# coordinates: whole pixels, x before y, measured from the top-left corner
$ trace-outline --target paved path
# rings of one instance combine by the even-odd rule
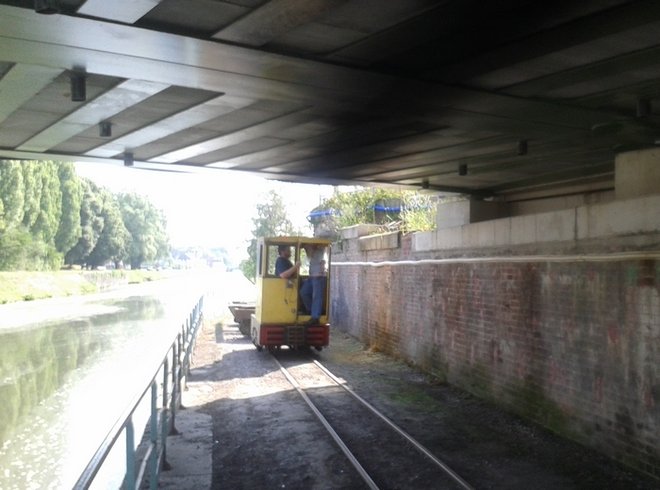
[[[177,490],[198,490],[211,488],[212,481],[213,425],[212,416],[204,412],[203,407],[221,395],[215,388],[219,363],[222,359],[221,345],[216,336],[216,330],[225,328],[238,338],[242,337],[236,326],[227,326],[232,320],[227,304],[233,300],[251,300],[254,286],[239,273],[229,273],[220,277],[222,283],[216,285],[215,292],[205,297],[204,324],[197,340],[190,377],[182,397],[184,409],[176,415],[176,428],[180,434],[168,437],[167,460],[172,469],[161,473],[159,488]]]

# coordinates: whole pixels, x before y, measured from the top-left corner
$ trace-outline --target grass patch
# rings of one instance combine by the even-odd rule
[[[144,282],[148,282],[161,279],[164,277],[162,272],[158,271],[138,270],[129,270],[127,271],[120,271],[125,273],[128,280],[128,284],[136,284]]]
[[[439,407],[438,406],[437,400],[428,394],[422,389],[415,388],[408,385],[401,385],[398,391],[390,395],[391,399],[403,405],[409,406],[428,411],[437,411]]]
[[[163,272],[157,271],[130,270],[124,271],[97,271],[64,270],[60,271],[43,272],[21,271],[0,271],[0,304],[21,301],[30,301],[49,298],[90,294],[128,284],[134,284],[161,279],[166,276]]]

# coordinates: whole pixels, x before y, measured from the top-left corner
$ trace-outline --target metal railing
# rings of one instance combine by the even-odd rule
[[[73,489],[86,489],[90,486],[123,432],[125,433],[125,449],[126,471],[121,488],[128,490],[140,488],[148,470],[149,489],[157,489],[160,471],[169,467],[166,459],[167,453],[167,436],[177,433],[175,425],[176,412],[181,406],[181,396],[190,367],[191,358],[199,328],[202,322],[203,295],[197,303],[170,345],[149,383],[139,395],[135,397],[118,419],[100,445],[75,484]],[[148,441],[140,445],[145,447],[135,448],[134,414],[145,398],[150,392],[150,415],[145,434],[148,433]],[[161,396],[159,396],[159,376],[163,376],[160,385]]]

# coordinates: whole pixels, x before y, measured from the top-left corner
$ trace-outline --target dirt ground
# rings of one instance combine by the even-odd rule
[[[622,467],[595,452],[559,438],[548,432],[453,388],[439,383],[403,363],[366,349],[353,338],[336,331],[331,334],[331,346],[314,356],[361,395],[418,440],[476,488],[537,489],[658,489],[660,483]],[[286,380],[269,353],[257,351],[247,338],[241,335],[236,325],[215,320],[206,322],[197,343],[193,367],[184,401],[187,407],[179,418],[205,414],[212,424],[212,489],[339,489],[366,488],[363,483],[297,393]],[[394,448],[381,445],[375,449],[383,454],[395,453]],[[400,461],[390,460],[390,465],[406,472]],[[391,445],[401,445],[399,438],[392,438]],[[446,488],[438,482],[427,488]],[[406,488],[400,485],[385,488]]]

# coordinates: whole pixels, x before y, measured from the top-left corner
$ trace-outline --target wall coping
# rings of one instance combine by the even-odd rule
[[[412,235],[411,251],[418,252],[468,248],[473,249],[478,248],[541,244],[547,244],[557,242],[570,242],[655,232],[660,231],[660,194],[582,206],[556,211],[498,219],[452,227],[429,232],[419,232]]]
[[[351,239],[358,238],[375,233],[381,231],[382,227],[376,224],[358,224],[351,226],[347,227],[340,230],[340,235],[341,239]]]
[[[359,248],[363,251],[374,250],[395,249],[400,247],[400,238],[401,232],[396,231],[394,232],[370,235],[358,238]]]

